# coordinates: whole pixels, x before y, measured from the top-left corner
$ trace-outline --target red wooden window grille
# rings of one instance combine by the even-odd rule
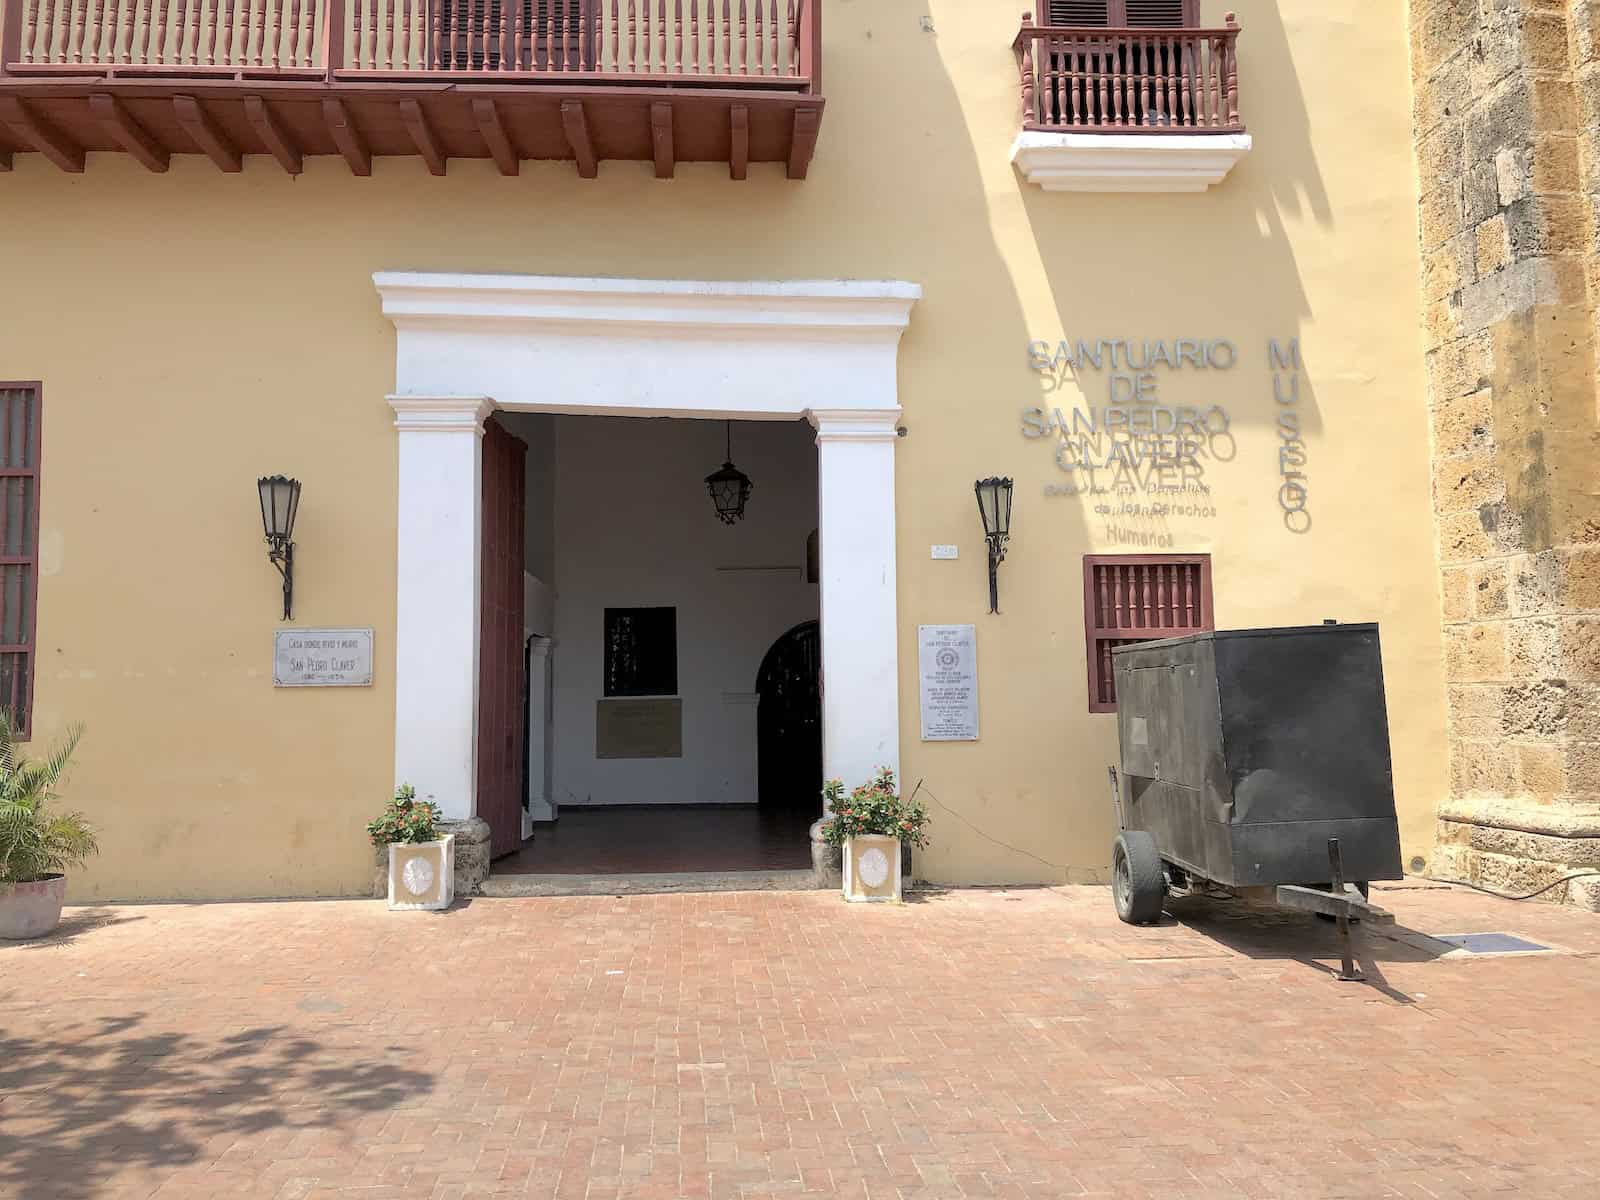
[[[1091,712],[1116,712],[1116,700],[1111,651],[1118,646],[1201,632],[1214,629],[1210,555],[1094,555],[1084,557],[1084,590],[1089,706]]]
[[[35,659],[41,386],[38,382],[0,383],[0,707],[9,713],[19,737],[30,735]]]

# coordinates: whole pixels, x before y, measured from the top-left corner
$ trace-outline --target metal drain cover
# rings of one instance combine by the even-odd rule
[[[1548,951],[1550,947],[1513,935],[1501,932],[1488,932],[1451,935],[1438,935],[1435,939],[1475,954],[1491,954],[1522,953]]]

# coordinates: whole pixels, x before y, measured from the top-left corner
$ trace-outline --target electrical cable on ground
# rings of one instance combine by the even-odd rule
[[[1070,871],[1067,866],[1050,861],[994,837],[975,825],[958,811],[944,804],[929,789],[929,796],[939,808],[955,817],[981,837],[992,843],[1063,872]],[[910,799],[914,800],[924,788],[923,780],[919,779]]]
[[[1600,876],[1600,870],[1587,870],[1574,873],[1557,880],[1533,892],[1522,895],[1512,895],[1467,882],[1449,880],[1445,881],[1452,886],[1462,887],[1500,898],[1516,901],[1528,900],[1539,896],[1564,884],[1577,879]]]

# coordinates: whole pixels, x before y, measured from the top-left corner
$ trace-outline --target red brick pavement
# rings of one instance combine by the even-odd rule
[[[1331,980],[1332,931],[1308,918],[1262,917],[1202,904],[1151,930],[1119,926],[1103,888],[935,893],[905,907],[855,906],[815,893],[474,901],[447,914],[391,914],[369,901],[73,909],[61,934],[44,944],[0,947],[0,1195],[30,1200],[114,1197],[454,1197],[495,1194],[590,1200],[791,1197],[1316,1197],[1600,1196],[1599,918],[1438,888],[1385,891],[1403,926],[1432,933],[1503,929],[1558,943],[1568,954],[1455,961],[1386,937],[1369,942],[1376,987]]]

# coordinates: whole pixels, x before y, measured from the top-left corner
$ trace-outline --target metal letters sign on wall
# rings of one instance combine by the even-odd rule
[[[975,625],[922,625],[918,626],[921,709],[921,736],[923,741],[978,740],[979,733]]]
[[[1084,399],[1067,407],[1036,405],[1021,410],[1021,432],[1025,438],[1054,440],[1055,462],[1063,477],[1045,487],[1045,495],[1095,497],[1094,513],[1106,519],[1105,537],[1110,543],[1170,547],[1173,535],[1160,527],[1170,518],[1215,517],[1212,467],[1234,461],[1237,450],[1230,411],[1221,405],[1174,405],[1166,394],[1167,379],[1233,370],[1240,358],[1236,345],[1225,339],[1063,339],[1056,342],[1035,339],[1027,347],[1028,366],[1040,375],[1046,394],[1075,385]],[[1270,338],[1267,348],[1276,410],[1275,491],[1285,527],[1296,534],[1308,531],[1311,524],[1300,396],[1302,361],[1298,337],[1282,342]]]
[[[370,686],[373,682],[373,628],[323,628],[319,629],[279,629],[274,634],[273,680],[275,687],[351,687]]]

